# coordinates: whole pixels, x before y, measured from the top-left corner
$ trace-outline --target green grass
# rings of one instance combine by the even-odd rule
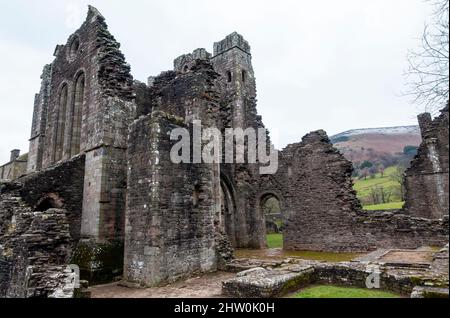
[[[289,298],[400,298],[400,296],[396,294],[379,290],[358,288],[343,287],[323,285],[324,286],[315,286],[304,289],[294,294]]]
[[[396,166],[392,166],[385,169],[383,176],[379,173],[376,174],[374,178],[369,178],[361,180],[354,180],[354,188],[357,192],[357,196],[363,204],[363,206],[365,202],[371,202],[371,189],[377,186],[382,187],[386,190],[391,190],[392,194],[390,199],[392,202],[397,204],[390,208],[389,205],[385,208],[364,208],[368,210],[385,209],[398,209],[399,204],[402,204],[400,196],[400,184],[396,181],[391,179],[391,175],[395,172],[397,168]]]
[[[268,248],[282,248],[283,246],[283,235],[281,234],[267,234],[267,240]]]
[[[369,211],[382,210],[399,209],[403,208],[404,202],[392,202],[388,203],[375,205],[370,205],[364,206],[364,209]]]

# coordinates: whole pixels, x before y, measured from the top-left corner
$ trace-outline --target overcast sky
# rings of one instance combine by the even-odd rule
[[[0,90],[0,163],[8,162],[10,149],[20,148],[23,153],[28,151],[34,96],[39,90],[42,67],[53,60],[55,44],[65,44],[68,36],[75,31],[85,18],[88,4],[96,6],[105,17],[111,32],[122,45],[122,50],[131,66],[133,77],[144,82],[147,77],[172,68],[174,58],[202,46],[212,53],[213,42],[220,40],[233,31],[241,33],[251,44],[258,91],[258,109],[278,148],[299,140],[310,131],[324,129],[331,135],[354,128],[382,127],[417,124],[416,115],[422,110],[401,94],[405,90],[403,74],[407,66],[406,57],[408,49],[416,48],[430,9],[422,0],[331,0],[327,1],[287,0],[270,1],[258,0],[128,0],[94,0],[88,1],[62,0],[0,0],[0,59],[1,63]]]

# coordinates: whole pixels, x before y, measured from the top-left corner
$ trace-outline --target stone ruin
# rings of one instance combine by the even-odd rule
[[[410,167],[406,172],[405,184],[406,192],[406,210],[410,215],[420,217],[431,219],[437,219],[449,214],[449,142],[448,138],[449,134],[449,105],[447,105],[436,119],[432,120],[431,115],[427,113],[419,115],[419,121],[422,138],[422,142],[419,148],[418,154],[411,163]]]
[[[448,241],[448,105],[433,122],[428,114],[419,116],[424,142],[406,175],[407,201],[406,208],[398,213],[383,211],[370,213],[363,211],[352,187],[352,165],[333,147],[324,131],[311,132],[299,143],[290,145],[279,153],[279,170],[274,174],[259,174],[261,164],[197,163],[171,163],[170,153],[175,142],[168,137],[174,128],[185,128],[192,133],[196,120],[208,127],[216,127],[223,132],[225,128],[265,128],[257,111],[256,88],[250,44],[239,34],[233,33],[215,44],[212,54],[201,48],[174,60],[174,69],[149,78],[148,83],[134,81],[119,44],[109,32],[104,18],[94,7],[89,7],[87,19],[65,44],[56,46],[54,62],[44,67],[41,88],[35,99],[30,147],[24,168],[0,183],[0,297],[74,297],[79,289],[73,283],[73,273],[66,268],[70,264],[78,265],[82,279],[94,283],[110,282],[115,277],[123,275],[124,285],[155,286],[194,274],[224,268],[233,257],[233,248],[266,249],[266,226],[262,203],[270,196],[279,200],[285,218],[284,247],[289,250],[344,251],[362,252],[382,248],[416,248],[423,245],[444,246]]]

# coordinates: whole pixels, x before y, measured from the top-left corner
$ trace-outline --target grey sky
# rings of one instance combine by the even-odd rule
[[[87,3],[96,6],[105,17],[111,32],[122,45],[122,49],[136,79],[145,81],[147,77],[172,68],[173,58],[199,47],[212,51],[213,42],[220,40],[233,31],[241,33],[251,43],[258,90],[258,109],[278,148],[300,140],[302,136],[312,130],[325,129],[330,135],[354,128],[379,127],[416,124],[416,115],[422,109],[409,103],[409,98],[400,96],[405,89],[403,73],[407,66],[406,58],[407,50],[416,47],[430,9],[422,0],[331,0],[327,1],[285,0],[272,1],[252,0],[141,0],[80,0],[0,0],[0,60],[2,64],[0,82],[0,163],[8,162],[10,149],[20,148],[24,154],[28,150],[34,95],[39,89],[42,66],[52,61],[55,44],[64,44],[68,36],[76,30],[75,24],[81,24],[87,12]]]

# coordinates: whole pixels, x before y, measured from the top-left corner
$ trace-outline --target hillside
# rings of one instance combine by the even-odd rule
[[[350,130],[336,135],[330,138],[332,142],[344,155],[347,159],[353,162],[356,167],[365,161],[369,161],[375,165],[382,165],[386,167],[398,164],[401,161],[409,161],[415,153],[405,153],[405,147],[413,148],[418,147],[421,141],[420,130],[418,126],[401,126],[399,127],[374,128]]]
[[[374,128],[350,130],[336,135],[330,138],[332,142],[354,166],[354,187],[357,192],[358,197],[366,209],[397,209],[402,207],[403,203],[403,188],[401,183],[403,171],[407,167],[414,156],[421,141],[420,130],[418,126],[402,126],[398,127]]]
[[[400,209],[403,205],[403,189],[399,180],[402,173],[398,166],[393,166],[386,169],[383,174],[377,173],[366,179],[354,179],[354,188],[357,192],[358,198],[366,209]]]

